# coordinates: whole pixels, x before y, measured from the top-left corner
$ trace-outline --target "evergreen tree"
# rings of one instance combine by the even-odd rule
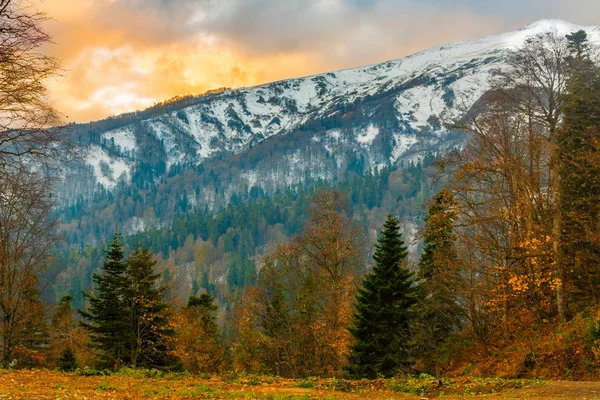
[[[175,333],[170,325],[170,314],[167,304],[162,301],[166,287],[155,287],[160,274],[153,272],[156,263],[150,250],[137,248],[130,256],[127,263],[126,276],[129,286],[125,297],[128,304],[126,308],[130,311],[130,322],[128,342],[129,357],[132,367],[161,368],[175,367],[176,361],[171,354],[168,338]]]
[[[59,370],[66,372],[71,372],[78,368],[78,365],[75,354],[71,348],[66,348],[61,354],[59,358]]]
[[[579,31],[568,34],[566,36],[568,44],[568,48],[570,52],[572,57],[576,59],[580,59],[584,58],[587,54],[589,50],[589,45],[587,33],[583,30],[579,30]]]
[[[425,246],[419,262],[419,271],[418,275],[420,300],[415,309],[417,316],[415,325],[416,339],[420,356],[428,372],[440,376],[440,364],[445,356],[444,345],[451,333],[459,327],[460,308],[457,303],[456,292],[456,287],[458,280],[458,257],[455,249],[453,227],[456,216],[455,206],[452,195],[449,191],[444,189],[434,197],[428,211],[426,219],[427,226],[423,235]]]
[[[131,330],[129,305],[124,297],[129,285],[126,273],[127,265],[124,261],[124,256],[120,242],[120,234],[115,232],[112,244],[106,253],[107,259],[102,268],[102,274],[94,273],[93,278],[96,288],[95,292],[81,294],[89,301],[88,310],[79,310],[80,315],[87,321],[80,324],[89,332],[93,347],[100,350],[102,364],[107,367],[117,369],[122,365],[130,362],[127,346]]]
[[[412,316],[411,308],[416,303],[412,274],[406,267],[407,249],[403,242],[398,219],[389,215],[385,223],[373,257],[375,264],[372,271],[364,279],[356,301],[353,325],[349,330],[355,339],[349,358],[348,372],[355,377],[375,378],[380,375],[388,377],[408,368],[413,364],[410,324]]]
[[[560,161],[560,182],[561,216],[563,220],[562,243],[563,257],[570,273],[570,280],[574,287],[573,295],[575,300],[591,299],[596,302],[600,297],[597,286],[600,281],[600,273],[597,267],[600,256],[600,179],[600,105],[600,70],[589,57],[588,50],[587,36],[583,30],[567,36],[570,52],[570,76],[565,97],[564,118],[564,126],[558,141]]]

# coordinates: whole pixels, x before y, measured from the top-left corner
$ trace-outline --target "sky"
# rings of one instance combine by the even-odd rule
[[[437,45],[459,40],[469,40],[514,30],[543,18],[556,18],[583,25],[600,25],[600,0],[40,0],[39,8],[52,18],[44,26],[54,40],[42,50],[59,59],[62,66],[62,74],[49,82],[50,95],[54,105],[64,116],[66,122],[86,122],[125,112],[143,109],[177,95],[198,94],[214,88],[249,86],[283,79],[360,66],[397,58]]]

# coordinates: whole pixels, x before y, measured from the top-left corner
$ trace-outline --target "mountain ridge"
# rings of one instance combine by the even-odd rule
[[[130,111],[95,120],[75,122],[70,123],[74,125],[89,125],[109,119],[118,119],[123,118],[148,111],[160,106],[161,104],[166,103],[177,105],[180,101],[185,103],[191,99],[199,99],[207,96],[221,93],[262,87],[282,82],[298,79],[310,78],[326,74],[372,67],[378,65],[400,60],[404,58],[414,56],[427,51],[447,47],[445,46],[456,45],[475,42],[496,37],[501,37],[519,32],[526,32],[528,36],[544,31],[548,31],[547,27],[564,27],[560,31],[571,32],[575,30],[584,29],[589,33],[591,31],[600,31],[600,26],[590,26],[575,24],[562,19],[541,19],[533,22],[514,31],[496,34],[487,35],[478,39],[470,40],[460,40],[437,45],[400,57],[373,63],[367,64],[335,70],[331,70],[312,74],[285,78],[253,85],[234,87],[223,87],[211,89],[199,94],[179,94],[141,110]],[[593,41],[600,41],[600,37]]]
[[[267,83],[261,85],[214,92],[134,113],[69,127],[78,141],[88,148],[84,161],[65,172],[65,184],[58,190],[67,205],[81,199],[92,199],[96,193],[133,187],[146,189],[159,184],[170,185],[169,176],[204,165],[209,172],[219,164],[218,171],[198,174],[197,179],[205,182],[174,191],[175,196],[186,195],[191,206],[207,206],[212,210],[225,206],[235,194],[248,194],[254,186],[269,192],[298,184],[309,178],[326,180],[341,179],[351,156],[364,160],[367,170],[375,173],[382,168],[408,162],[413,163],[460,145],[461,137],[444,124],[461,116],[489,89],[490,79],[504,67],[504,56],[522,44],[531,35],[553,31],[560,35],[583,29],[587,30],[592,44],[600,43],[600,28],[585,27],[558,20],[540,20],[518,30],[475,40],[450,43],[424,50],[405,57],[371,65]],[[222,176],[227,168],[229,177],[221,182],[206,183],[206,173]]]

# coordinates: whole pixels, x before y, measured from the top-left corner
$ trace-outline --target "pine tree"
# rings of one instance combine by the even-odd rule
[[[78,365],[75,354],[71,348],[66,348],[61,354],[59,358],[59,370],[66,372],[71,372],[78,368]]]
[[[570,281],[575,286],[573,294],[575,300],[590,299],[597,302],[600,298],[597,286],[600,281],[600,274],[597,267],[600,250],[600,182],[598,178],[600,171],[600,71],[589,56],[587,36],[583,30],[567,36],[571,53],[569,60],[570,72],[564,110],[564,125],[559,139],[561,216],[563,220],[562,241],[563,257],[570,273]]]
[[[127,345],[130,338],[130,311],[124,295],[129,287],[126,274],[127,264],[123,261],[124,255],[119,240],[121,234],[115,233],[112,244],[106,253],[107,259],[102,268],[102,274],[94,273],[93,278],[96,288],[95,292],[81,294],[89,301],[88,310],[79,310],[80,315],[87,321],[80,324],[89,332],[93,346],[101,352],[101,361],[104,366],[117,369],[124,364],[128,364],[130,360]]]
[[[398,219],[389,215],[385,223],[373,257],[375,264],[372,271],[365,277],[356,300],[353,324],[349,331],[355,339],[349,358],[348,372],[355,377],[375,378],[380,375],[388,377],[409,368],[413,363],[410,329],[412,314],[411,307],[416,303],[412,274],[406,267],[407,249],[403,242]]]
[[[427,371],[439,377],[440,371],[440,365],[444,357],[444,344],[453,331],[459,327],[461,310],[457,303],[456,292],[456,285],[458,281],[458,257],[455,249],[453,227],[456,216],[455,206],[452,194],[447,190],[442,190],[433,199],[428,211],[426,219],[427,226],[423,235],[425,246],[419,262],[419,294],[420,300],[415,309],[417,316],[415,325],[416,341],[419,348],[419,353]]]
[[[162,301],[166,287],[156,287],[160,274],[153,272],[156,262],[153,258],[153,254],[147,249],[137,248],[129,257],[125,274],[129,285],[124,297],[128,303],[126,307],[130,312],[130,323],[127,347],[130,355],[129,359],[133,367],[158,368],[168,368],[176,365],[176,360],[171,354],[168,338],[175,333],[170,325],[170,314],[167,304]]]
[[[587,32],[584,30],[579,30],[579,31],[568,34],[566,36],[568,44],[568,48],[571,54],[571,57],[575,59],[580,59],[584,58],[587,54],[589,50],[589,45]]]

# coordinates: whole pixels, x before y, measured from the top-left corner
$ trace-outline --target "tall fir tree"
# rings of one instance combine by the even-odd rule
[[[582,300],[600,301],[600,292],[597,288],[600,281],[600,273],[597,267],[600,256],[600,181],[598,177],[600,173],[600,71],[589,55],[589,44],[585,31],[579,31],[567,36],[571,54],[569,58],[570,74],[565,98],[564,117],[564,125],[559,138],[561,216],[563,220],[562,241],[563,257],[570,272],[568,284],[572,286],[572,295],[576,303]]]
[[[130,338],[130,309],[125,297],[129,284],[126,273],[127,265],[124,259],[124,255],[120,241],[120,235],[117,231],[114,236],[113,241],[108,251],[106,251],[107,259],[103,265],[101,274],[94,273],[93,278],[95,285],[95,291],[82,294],[89,304],[87,310],[79,310],[80,315],[86,320],[80,324],[89,332],[93,347],[100,351],[100,357],[102,365],[109,368],[118,369],[122,365],[129,364],[130,360],[127,345]]]
[[[403,370],[409,369],[413,362],[410,322],[412,318],[411,308],[416,302],[413,275],[406,267],[407,249],[402,239],[399,220],[389,214],[379,238],[373,258],[375,262],[372,272],[366,275],[357,296],[352,326],[348,329],[356,341],[351,348],[347,370],[353,377],[375,378],[379,376],[390,377]]]
[[[414,327],[416,343],[419,350],[419,356],[427,372],[440,376],[440,370],[441,364],[447,356],[448,349],[445,345],[452,332],[459,328],[461,309],[458,304],[456,295],[457,283],[459,279],[459,262],[455,247],[454,222],[456,215],[456,208],[452,194],[445,188],[434,197],[428,210],[426,221],[427,226],[423,234],[424,244],[424,250],[419,261],[418,285],[419,295],[419,302],[415,309],[416,315]]]
[[[129,285],[125,294],[125,300],[129,303],[126,308],[130,311],[130,323],[127,347],[129,351],[129,359],[132,367],[157,368],[161,369],[175,367],[177,362],[171,351],[169,338],[173,335],[174,331],[170,323],[170,312],[168,306],[163,300],[163,296],[166,289],[164,286],[157,287],[157,282],[160,274],[153,272],[156,263],[150,250],[137,248],[128,259],[125,275]]]

